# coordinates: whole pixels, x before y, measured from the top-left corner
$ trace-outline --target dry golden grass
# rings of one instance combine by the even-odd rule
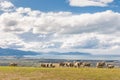
[[[117,69],[107,69],[103,68],[105,69],[91,68],[36,68],[32,67],[34,68],[26,67],[0,67],[0,80],[120,80],[120,69],[116,68]]]

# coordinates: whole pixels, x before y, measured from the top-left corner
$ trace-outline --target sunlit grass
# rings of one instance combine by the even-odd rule
[[[120,80],[120,69],[116,68],[117,69],[111,69],[103,68],[105,69],[91,68],[42,68],[26,67],[0,67],[0,80]]]

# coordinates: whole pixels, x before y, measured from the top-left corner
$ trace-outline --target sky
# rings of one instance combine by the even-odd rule
[[[3,48],[19,49],[20,50],[34,51],[41,52],[41,51],[46,52],[52,51],[63,52],[71,52],[69,51],[76,52],[76,51],[83,52],[88,52],[94,54],[120,54],[120,0],[0,0],[0,47]]]

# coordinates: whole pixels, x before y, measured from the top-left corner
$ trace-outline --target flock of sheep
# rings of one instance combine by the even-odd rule
[[[73,67],[77,68],[84,67],[91,67],[93,65],[91,63],[87,62],[60,62],[62,63],[57,63],[59,67]],[[97,68],[113,68],[116,67],[112,64],[108,64],[104,62],[97,62],[96,65]],[[42,63],[41,62],[40,67],[48,68],[52,68],[56,67],[55,63]],[[10,63],[9,67],[10,66],[18,66],[18,64],[16,63]]]
[[[78,68],[83,67],[91,67],[92,64],[88,62],[62,62],[57,64],[59,64],[59,67],[74,67]],[[97,68],[106,68],[104,67],[108,68],[112,68],[116,67],[112,64],[108,64],[104,62],[97,62],[96,65]],[[41,65],[39,66],[44,67],[50,67],[52,68],[57,67],[52,63],[41,63]]]

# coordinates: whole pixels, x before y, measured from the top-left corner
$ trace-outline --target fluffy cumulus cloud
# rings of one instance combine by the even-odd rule
[[[0,0],[0,10],[5,11],[10,11],[15,7],[10,1],[4,0]]]
[[[78,48],[76,49],[84,48],[82,49],[86,48],[84,49],[91,49],[89,48],[94,49],[103,49],[112,48],[110,49],[116,48],[120,46],[120,38],[114,37],[116,36],[111,36],[100,34],[91,33],[89,34],[84,33],[84,34],[75,35],[70,37],[66,39],[65,40],[62,46],[60,47],[65,48]]]
[[[79,14],[77,15],[67,12],[50,13],[40,13],[42,14],[38,17],[40,18],[35,19],[34,27],[33,28],[33,32],[36,33],[46,34],[50,33],[65,34],[78,34],[86,32],[88,32],[86,33],[90,32],[107,33],[105,34],[110,33],[114,33],[119,32],[119,28],[120,24],[119,25],[120,18],[120,14],[116,12],[111,11],[107,10],[109,11],[95,13],[93,14],[87,14],[89,13],[83,14]]]
[[[90,6],[96,6],[103,7],[108,6],[108,4],[113,2],[115,0],[69,0],[70,7],[71,6],[83,7]]]
[[[15,35],[10,33],[6,33],[1,31],[0,34],[1,34],[0,39],[0,47],[5,48],[13,48],[18,49],[23,47],[25,43]]]
[[[22,8],[24,7],[15,8],[13,4],[11,3],[6,1],[5,3],[4,0],[2,4],[2,1],[0,4],[1,8],[5,9],[3,13],[0,14],[0,25],[1,29],[0,30],[0,34],[2,34],[0,37],[0,43],[1,41],[0,47],[10,48],[14,48],[28,50],[32,50],[39,51],[45,49],[50,49],[51,51],[55,49],[57,50],[62,49],[78,49],[76,50],[82,49],[86,50],[87,49],[113,49],[119,49],[120,47],[120,40],[119,36],[120,32],[120,13],[109,10],[102,12],[92,13],[74,14],[70,12],[44,12],[36,10],[32,10],[29,8]],[[102,3],[107,3],[111,1],[109,0],[99,0],[104,2]]]

